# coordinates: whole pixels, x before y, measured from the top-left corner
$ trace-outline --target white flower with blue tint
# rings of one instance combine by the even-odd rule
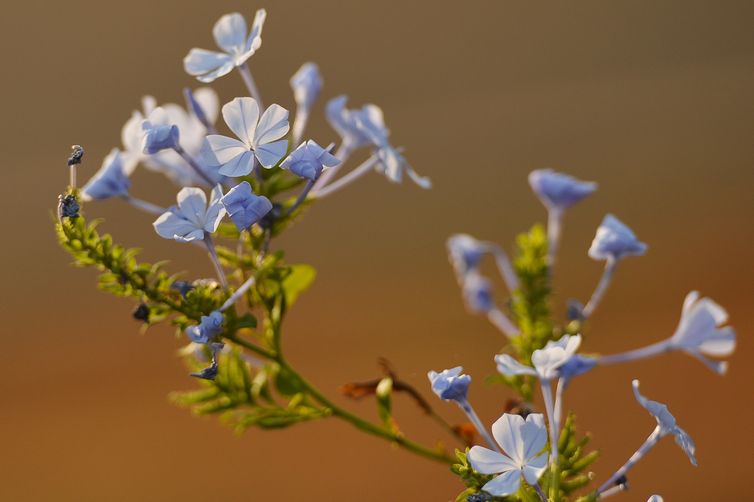
[[[221,135],[211,135],[207,136],[203,153],[206,162],[210,165],[219,167],[219,173],[225,176],[236,177],[248,175],[252,171],[255,157],[264,168],[273,168],[286,153],[288,141],[282,138],[289,132],[288,111],[274,103],[260,116],[258,103],[253,98],[243,97],[234,99],[222,107],[222,114],[225,122],[238,139],[231,138]]]
[[[290,84],[293,90],[297,107],[292,129],[294,145],[298,143],[303,135],[309,115],[314,103],[320,94],[323,84],[323,79],[316,64],[311,62],[303,64],[290,80]]]
[[[213,34],[216,43],[222,52],[193,48],[183,60],[185,71],[202,82],[208,83],[231,72],[234,68],[242,65],[260,48],[262,41],[261,37],[263,25],[266,18],[266,13],[265,9],[259,9],[256,13],[250,32],[247,32],[247,26],[244,17],[238,13],[224,15],[214,25]]]
[[[375,153],[378,160],[376,170],[384,175],[390,181],[394,183],[401,183],[404,173],[417,185],[422,188],[427,189],[431,188],[432,184],[429,178],[418,175],[402,154],[388,143],[378,147]]]
[[[165,124],[153,123],[146,119],[142,124],[142,129],[144,133],[142,140],[142,150],[144,154],[151,155],[155,154],[164,150],[172,150],[179,146],[180,133],[178,127],[173,124]],[[158,108],[153,114],[161,112]]]
[[[565,210],[589,195],[596,190],[597,184],[593,182],[585,182],[568,175],[556,172],[551,169],[539,169],[530,173],[529,178],[529,182],[532,189],[548,209],[561,210]]]
[[[519,415],[505,414],[492,425],[492,435],[503,450],[503,454],[477,445],[469,450],[467,457],[474,470],[484,475],[497,474],[497,476],[485,484],[482,489],[493,496],[502,497],[516,493],[519,489],[523,477],[530,486],[538,487],[538,480],[546,469],[548,456],[547,451],[543,451],[547,442],[547,435],[543,414],[529,414],[525,420]]]
[[[675,418],[669,411],[666,405],[646,398],[639,391],[639,380],[632,380],[632,386],[636,400],[656,419],[660,438],[669,434],[673,435],[677,444],[686,454],[693,465],[696,466],[697,462],[695,456],[695,445],[692,439],[683,429],[678,426]]]
[[[721,326],[728,322],[728,315],[726,310],[709,298],[699,298],[699,293],[694,291],[688,294],[684,302],[680,323],[670,340],[670,344],[673,348],[682,350],[697,358],[718,373],[724,373],[728,367],[725,362],[711,360],[704,356],[713,356],[722,357],[731,355],[736,347],[736,332],[729,326]]]
[[[249,183],[244,181],[231,189],[226,195],[221,198],[221,202],[227,211],[230,218],[236,226],[239,231],[243,231],[263,218],[272,208],[272,204],[268,198],[254,194]]]
[[[187,242],[204,239],[206,233],[210,234],[216,231],[218,226],[226,211],[220,200],[223,194],[219,185],[212,190],[209,205],[203,189],[192,187],[186,187],[180,190],[177,195],[177,206],[172,207],[158,218],[153,224],[156,231],[162,238],[173,239],[180,242]]]
[[[575,377],[586,373],[592,369],[597,365],[597,361],[594,357],[582,356],[578,354],[575,354],[564,364],[558,368],[558,376],[567,382]]]
[[[469,272],[477,271],[484,254],[490,250],[490,246],[488,243],[478,240],[467,234],[453,234],[446,242],[450,260],[453,267],[460,282]]]
[[[81,197],[83,201],[94,200],[101,200],[114,197],[122,197],[127,196],[131,183],[123,159],[120,151],[116,147],[108,154],[99,170],[87,183],[81,190]]]
[[[373,130],[373,136],[377,130],[380,135],[387,138],[388,132],[385,127],[382,110],[378,106],[371,104],[364,105],[361,109],[346,109],[347,96],[342,95],[330,100],[327,104],[325,110],[327,119],[330,124],[342,138],[344,147],[349,151],[371,143],[372,139],[365,129],[365,125]]]
[[[532,354],[531,360],[534,367],[523,365],[507,354],[499,355],[495,357],[498,371],[505,376],[526,375],[536,376],[542,380],[550,380],[559,376],[559,369],[566,364],[573,358],[581,343],[581,335],[566,335],[555,341],[548,341],[544,348],[535,350]]]
[[[486,278],[477,273],[468,273],[465,277],[461,285],[465,303],[469,311],[473,313],[487,313],[496,308],[494,300],[492,283]]]
[[[164,150],[152,155],[144,154],[142,142],[144,135],[142,123],[146,120],[155,125],[176,125],[180,134],[181,147],[194,159],[199,153],[208,130],[205,123],[214,124],[219,111],[218,97],[211,88],[200,88],[193,92],[193,98],[201,107],[205,116],[202,120],[192,110],[188,112],[177,104],[167,103],[157,108],[155,99],[149,95],[143,98],[142,110],[134,111],[131,118],[124,125],[121,132],[123,147],[123,161],[126,167],[126,171],[131,170],[140,162],[151,170],[162,173],[181,186],[187,186],[206,183],[204,179],[196,173],[178,153],[172,150]],[[219,178],[215,173],[205,172],[218,182]]]
[[[311,61],[302,65],[290,80],[290,84],[294,92],[294,98],[298,107],[305,110],[309,111],[320,94],[323,84],[323,80],[317,65]]]
[[[317,179],[324,169],[334,167],[339,165],[341,161],[332,155],[328,149],[323,148],[313,140],[308,140],[293,151],[280,165],[281,169],[286,169],[300,177],[313,181]]]
[[[468,388],[471,382],[471,376],[462,374],[463,368],[459,366],[454,368],[444,370],[439,373],[432,371],[428,372],[428,378],[431,384],[433,392],[441,399],[448,401],[455,401],[461,403],[467,402]]]
[[[646,244],[638,240],[633,231],[614,216],[608,213],[604,218],[601,224],[598,228],[594,239],[588,252],[589,256],[596,260],[618,259],[632,255],[643,255],[647,248]]]
[[[188,337],[194,342],[200,344],[205,344],[216,338],[223,331],[224,317],[220,311],[212,311],[208,316],[201,316],[199,325],[193,325],[188,327],[185,331]]]
[[[655,494],[655,495],[650,496],[647,502],[664,502],[662,497],[658,495]]]

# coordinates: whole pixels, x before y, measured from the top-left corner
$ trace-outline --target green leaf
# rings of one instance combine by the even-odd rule
[[[285,295],[286,307],[290,308],[296,300],[300,294],[304,292],[313,282],[316,276],[316,270],[312,266],[304,264],[290,265],[290,273],[283,281],[283,290]]]

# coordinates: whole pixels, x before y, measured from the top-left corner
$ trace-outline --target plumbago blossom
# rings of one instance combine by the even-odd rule
[[[649,346],[615,355],[579,354],[587,322],[603,297],[618,262],[629,256],[641,256],[648,246],[639,240],[631,229],[612,215],[605,216],[588,251],[590,258],[606,261],[606,269],[586,307],[572,300],[563,324],[552,318],[549,302],[557,244],[565,211],[596,190],[596,184],[546,169],[533,172],[529,178],[532,189],[549,211],[547,231],[538,225],[517,238],[517,250],[513,260],[495,244],[463,234],[453,234],[447,242],[449,258],[469,311],[486,314],[507,337],[508,345],[494,359],[501,381],[518,393],[520,401],[510,406],[492,426],[492,441],[486,427],[469,403],[468,394],[471,378],[461,374],[460,367],[429,375],[433,390],[442,400],[457,402],[488,447],[474,445],[465,451],[456,451],[458,462],[453,468],[467,487],[456,499],[472,502],[495,500],[527,500],[558,501],[569,500],[582,490],[579,502],[598,501],[629,489],[627,473],[662,437],[671,435],[696,467],[695,446],[690,434],[680,427],[666,405],[648,399],[639,393],[637,380],[632,381],[636,400],[656,419],[657,425],[643,445],[597,489],[588,489],[587,484],[597,475],[584,471],[598,455],[585,450],[586,438],[580,439],[575,426],[575,416],[567,411],[565,397],[571,381],[600,367],[680,351],[690,354],[722,375],[727,363],[708,358],[729,356],[735,348],[735,332],[727,325],[729,315],[718,304],[692,291],[685,300],[680,323],[672,336]],[[510,298],[497,304],[491,280],[483,272],[483,260],[488,254],[494,258]],[[544,414],[535,412],[536,404],[520,404],[532,401],[539,388]],[[652,495],[648,501],[661,502],[659,495]],[[497,322],[489,315],[496,311]]]
[[[590,318],[603,297],[616,263],[629,255],[642,255],[647,248],[628,227],[609,214],[601,224],[588,255],[606,262],[606,271],[586,307],[576,306],[562,323],[552,316],[551,295],[557,245],[565,212],[596,189],[596,185],[549,170],[534,171],[529,179],[533,190],[548,209],[548,229],[537,226],[518,237],[512,260],[498,244],[455,233],[446,244],[467,309],[484,316],[505,335],[505,347],[494,359],[499,374],[489,380],[506,384],[517,394],[488,429],[469,398],[472,379],[460,366],[427,375],[433,392],[445,403],[456,406],[468,422],[450,423],[384,361],[381,379],[343,386],[348,397],[374,397],[380,421],[364,419],[332,401],[288,362],[282,343],[284,317],[316,277],[313,267],[287,262],[276,238],[301,217],[308,204],[335,193],[373,170],[398,183],[406,176],[424,189],[430,186],[429,179],[418,175],[390,139],[381,108],[372,104],[349,110],[345,95],[328,100],[324,114],[334,130],[333,138],[306,138],[306,122],[323,90],[323,80],[315,63],[305,63],[290,80],[296,111],[292,127],[287,109],[277,103],[265,108],[247,61],[259,49],[266,12],[260,8],[249,28],[241,13],[226,14],[214,25],[213,34],[221,52],[191,49],[183,62],[188,75],[208,83],[237,69],[247,89],[221,106],[224,125],[215,126],[221,103],[211,89],[184,89],[186,108],[147,97],[121,130],[122,147],[111,150],[99,170],[79,189],[76,174],[86,167],[83,148],[75,144],[68,160],[69,188],[58,198],[57,238],[78,265],[98,268],[101,288],[138,304],[133,316],[146,329],[168,321],[187,344],[180,352],[200,389],[173,394],[173,401],[200,414],[216,413],[235,429],[277,429],[312,420],[335,418],[420,457],[450,465],[466,487],[457,499],[471,502],[509,500],[561,502],[582,494],[581,502],[603,499],[628,489],[627,473],[662,437],[671,435],[695,464],[695,444],[663,404],[644,398],[634,383],[635,399],[655,417],[657,426],[636,453],[598,488],[588,487],[595,474],[585,471],[595,459],[566,405],[566,390],[574,379],[613,363],[639,360],[673,351],[684,351],[723,374],[726,362],[709,358],[729,356],[735,348],[735,332],[727,325],[727,313],[713,301],[693,293],[686,298],[679,327],[669,338],[646,347],[616,355],[579,354]],[[164,261],[154,264],[138,261],[138,250],[123,248],[85,219],[84,203],[116,198],[157,216],[151,227],[159,237],[190,245],[174,247],[192,258],[205,249],[217,279],[193,269],[181,275],[166,271]],[[410,438],[393,415],[393,393],[410,395],[453,445],[423,444]],[[165,175],[176,184],[175,205],[166,208],[133,197],[130,176],[140,166]],[[486,275],[484,263],[489,256],[495,262],[500,281]],[[359,165],[347,167],[360,148],[369,154]]]

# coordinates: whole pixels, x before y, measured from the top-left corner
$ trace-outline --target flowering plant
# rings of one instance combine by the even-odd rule
[[[237,70],[249,95],[236,97],[221,106],[217,94],[208,87],[184,90],[186,108],[147,97],[122,128],[122,148],[113,149],[90,180],[79,188],[76,180],[85,152],[75,145],[68,161],[71,183],[59,199],[56,228],[60,243],[79,265],[98,268],[100,288],[137,302],[133,316],[147,327],[169,321],[188,344],[180,351],[200,388],[172,394],[174,401],[200,415],[215,414],[236,430],[285,428],[301,422],[335,417],[417,455],[449,465],[467,486],[456,500],[569,500],[582,490],[581,501],[602,499],[627,488],[627,471],[663,437],[671,434],[695,465],[695,444],[663,404],[644,398],[634,381],[635,399],[655,417],[658,425],[630,460],[595,490],[586,488],[592,477],[585,471],[598,455],[585,449],[589,437],[578,437],[573,414],[564,415],[564,396],[570,380],[595,368],[678,350],[697,358],[721,374],[726,363],[708,358],[732,353],[736,340],[724,310],[711,300],[689,293],[677,332],[664,341],[622,354],[599,356],[578,353],[586,325],[605,293],[621,258],[647,251],[631,230],[612,215],[604,217],[588,255],[606,262],[605,272],[587,305],[571,302],[567,322],[558,325],[550,311],[550,287],[565,210],[594,191],[596,186],[547,169],[533,172],[530,185],[548,209],[547,231],[538,226],[519,237],[513,262],[500,246],[459,233],[448,240],[450,258],[470,312],[484,314],[507,338],[509,345],[494,358],[501,380],[520,395],[488,431],[467,397],[472,379],[459,367],[428,374],[432,390],[441,400],[456,403],[471,423],[451,427],[422,396],[384,363],[385,375],[376,381],[346,384],[340,391],[353,398],[374,397],[380,422],[368,421],[339,406],[307,380],[285,357],[282,328],[286,313],[314,280],[315,270],[306,264],[289,264],[274,246],[276,238],[304,214],[307,207],[374,171],[399,184],[405,176],[422,188],[431,188],[430,179],[419,175],[391,142],[381,109],[373,104],[348,109],[346,96],[336,96],[325,105],[326,118],[340,139],[336,142],[305,139],[306,125],[324,84],[316,64],[306,62],[290,79],[296,109],[291,123],[288,109],[275,103],[265,107],[248,62],[261,47],[266,11],[257,11],[250,29],[241,14],[223,15],[212,30],[220,52],[193,48],[184,59],[185,72],[206,84]],[[153,227],[158,236],[181,243],[185,252],[205,251],[215,270],[216,278],[186,278],[166,272],[165,264],[138,262],[138,250],[123,248],[85,219],[82,203],[114,198],[155,216]],[[463,446],[452,455],[442,446],[426,446],[408,438],[392,415],[392,395],[406,392]],[[164,208],[133,196],[130,175],[140,166],[167,177],[178,187],[175,206]],[[487,255],[492,256],[510,293],[510,302],[499,302],[481,264]],[[361,149],[370,152],[361,163],[337,177]],[[530,402],[536,389],[541,389],[545,413],[538,413]],[[218,131],[217,116],[221,115],[229,133]]]

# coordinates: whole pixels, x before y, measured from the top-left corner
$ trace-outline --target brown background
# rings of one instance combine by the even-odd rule
[[[642,500],[655,491],[670,500],[745,500],[751,491],[752,403],[752,213],[754,4],[747,1],[600,1],[539,4],[500,1],[448,2],[269,2],[263,47],[251,64],[266,101],[292,106],[287,80],[303,61],[317,60],[326,78],[325,99],[346,92],[355,104],[373,101],[382,106],[396,142],[404,145],[417,170],[432,177],[436,188],[426,193],[409,184],[395,187],[375,175],[313,209],[281,242],[291,261],[315,264],[320,274],[315,286],[298,304],[285,329],[290,359],[331,394],[340,383],[374,377],[378,355],[390,358],[408,380],[427,392],[425,371],[463,364],[476,380],[471,395],[486,423],[498,417],[508,392],[482,383],[503,338],[481,319],[466,314],[444,252],[444,239],[452,232],[465,231],[509,246],[515,233],[544,218],[543,208],[527,189],[526,174],[546,165],[601,183],[599,192],[569,213],[556,281],[558,311],[567,297],[587,298],[602,269],[585,252],[604,212],[614,212],[651,246],[645,258],[626,260],[588,332],[585,350],[609,352],[632,348],[666,337],[675,329],[684,295],[694,287],[727,307],[741,339],[728,376],[720,378],[687,356],[675,355],[630,366],[601,369],[574,384],[567,401],[605,454],[593,469],[603,481],[649,433],[654,424],[630,394],[630,378],[640,377],[646,394],[667,404],[697,442],[700,467],[694,470],[670,439],[663,442],[631,475],[632,491],[621,500]],[[133,304],[95,291],[93,271],[74,270],[53,239],[50,211],[67,178],[63,163],[72,142],[86,146],[85,179],[120,140],[120,127],[147,92],[164,101],[180,101],[180,89],[194,83],[182,70],[181,59],[192,46],[212,48],[211,27],[220,14],[240,9],[249,19],[258,5],[248,2],[130,1],[15,2],[4,5],[0,29],[4,49],[2,122],[4,245],[2,249],[3,377],[0,381],[0,501],[234,500],[449,501],[462,487],[444,468],[413,457],[331,419],[279,432],[251,432],[238,439],[212,419],[196,419],[166,402],[167,392],[194,386],[173,351],[180,345],[166,326],[141,336],[130,314]],[[173,268],[207,276],[212,271],[199,251],[157,238],[147,217],[116,201],[87,206],[123,244],[143,246],[145,259],[173,259]],[[446,437],[418,414],[410,402],[398,399],[398,416],[405,431],[427,442]],[[160,204],[170,204],[175,190],[157,176],[138,172],[133,193]],[[224,102],[244,91],[235,73],[216,84]],[[310,131],[322,144],[336,138],[319,115]],[[346,404],[366,416],[375,416],[370,403]],[[436,404],[451,421],[462,417],[451,405]]]

